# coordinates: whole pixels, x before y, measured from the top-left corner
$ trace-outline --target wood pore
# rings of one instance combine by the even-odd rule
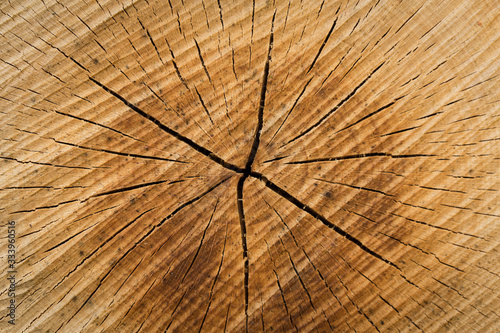
[[[500,328],[499,192],[500,150],[500,7],[497,0],[325,0],[321,1],[283,0],[8,0],[0,5],[0,332],[498,332]]]

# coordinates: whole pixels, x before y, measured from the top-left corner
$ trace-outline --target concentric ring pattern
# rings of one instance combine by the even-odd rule
[[[500,14],[496,1],[414,1],[378,0],[306,1],[144,0],[34,1],[20,0],[0,3],[0,139],[1,293],[0,330],[18,332],[294,332],[494,332],[499,330],[499,194]],[[7,226],[15,224],[16,273],[8,269]],[[7,307],[15,300],[15,326],[9,323]],[[9,296],[9,274],[16,274],[15,297]]]

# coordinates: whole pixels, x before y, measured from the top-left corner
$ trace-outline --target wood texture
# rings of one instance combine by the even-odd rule
[[[13,0],[0,3],[0,225],[0,330],[11,332],[310,332],[496,332],[500,330],[499,205],[500,8],[497,1],[439,0],[278,1],[174,0]],[[15,326],[8,323],[8,227],[15,222]]]

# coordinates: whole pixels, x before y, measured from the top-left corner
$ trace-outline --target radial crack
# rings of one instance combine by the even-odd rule
[[[285,199],[301,210],[309,214],[320,221],[326,226],[334,230],[338,234],[351,242],[368,254],[394,267],[399,270],[401,270],[396,264],[382,256],[373,250],[369,248],[358,239],[343,229],[331,222],[325,217],[308,205],[304,203],[271,181],[263,175],[257,172],[251,172],[250,176],[251,176],[263,182],[265,186]]]
[[[221,5],[220,0],[217,0],[219,9],[219,13],[222,29],[223,31],[224,29],[224,24],[222,14],[222,9]]]
[[[196,39],[194,39],[195,43],[198,53],[202,66],[208,78],[210,83],[213,85],[212,82],[212,80],[207,69],[202,55],[201,50],[198,43]]]
[[[180,283],[179,286],[183,283],[185,279],[192,267],[198,256],[204,241],[206,234],[207,231],[210,226],[211,223],[219,202],[219,200],[217,200],[214,209],[210,218],[203,232],[202,236],[200,240],[200,243],[193,258]]]
[[[263,125],[263,112],[265,107],[265,103],[271,57],[271,53],[273,45],[273,33],[276,10],[273,15],[269,43],[268,52],[263,75],[258,113],[258,119],[251,150],[244,169],[243,174],[240,178],[237,185],[237,204],[241,231],[244,267],[244,278],[245,300],[245,329],[248,333],[248,308],[249,292],[248,288],[249,284],[249,263],[247,242],[246,235],[246,226],[243,202],[243,189],[245,180],[251,175],[253,162],[256,156],[260,141],[260,137]]]
[[[332,26],[323,42],[319,49],[317,54],[314,59],[306,74],[308,74],[311,70],[315,64],[320,55],[322,51],[329,39],[335,27],[338,18],[336,18],[333,23]]]
[[[284,125],[290,115],[294,109],[300,99],[304,93],[307,87],[312,80],[312,77],[305,85],[303,88],[303,89],[297,98],[285,117],[285,118],[279,127],[276,131],[271,139],[267,145],[268,146],[270,145],[278,133]]]
[[[119,193],[134,190],[139,188],[151,186],[160,184],[168,182],[168,180],[161,180],[159,181],[151,182],[120,188],[108,191],[95,194],[82,201],[83,202],[85,202],[92,198]],[[185,181],[186,180],[178,180],[174,181],[170,181],[167,185],[169,185]]]
[[[96,167],[90,167],[72,166],[62,165],[49,163],[45,162],[27,161],[20,160],[12,157],[8,157],[0,156],[0,159],[13,161],[22,164],[31,164],[48,166],[60,168],[77,169],[82,169],[89,170],[93,168],[98,168]]]
[[[319,158],[307,160],[288,162],[284,164],[305,164],[321,162],[339,161],[343,160],[354,159],[358,159],[374,157],[388,157],[397,159],[398,158],[407,158],[430,157],[436,156],[438,155],[428,154],[415,154],[397,155],[388,153],[378,152],[373,153],[357,154],[332,157]]]
[[[140,214],[120,228],[120,229],[115,232],[83,259],[52,288],[52,290],[56,289],[61,283],[73,273],[97,252],[101,249],[119,234],[133,224],[143,216],[156,208],[152,208],[147,210]],[[55,248],[60,246],[76,236],[81,233],[90,228],[90,227],[85,229],[64,241],[43,252],[49,252]]]
[[[54,112],[60,115],[66,116],[69,117],[86,122],[100,127],[105,128],[119,134],[130,138],[137,141],[143,141],[138,139],[110,127],[84,118],[78,117],[77,116],[61,112],[62,111],[52,110]]]
[[[258,112],[258,120],[254,136],[254,140],[252,146],[245,168],[245,172],[250,172],[254,160],[260,143],[260,137],[263,125],[263,113],[265,105],[266,95],[269,73],[269,69],[271,58],[271,53],[273,45],[273,37],[274,23],[276,11],[273,16],[272,21],[270,36],[269,42],[268,53],[264,69],[263,78],[261,89],[260,100]]]
[[[281,148],[291,143],[304,136],[320,125],[332,114],[345,104],[371,77],[383,66],[385,61],[376,68],[357,86],[353,90],[353,91],[342,100],[333,108],[317,122],[289,141],[281,146]]]
[[[209,158],[216,163],[227,169],[234,171],[238,173],[242,173],[245,171],[232,163],[227,162],[209,150],[201,146],[190,139],[184,136],[178,132],[162,123],[157,119],[151,115],[140,109],[140,108],[129,102],[123,97],[103,84],[99,82],[91,77],[89,77],[90,80],[103,89],[118,99],[124,104],[141,116],[146,119],[150,121],[158,127],[163,131],[172,136],[178,140],[183,142],[198,152],[204,155]]]
[[[177,208],[165,218],[155,225],[148,231],[130,248],[122,255],[120,259],[116,262],[102,279],[101,278],[97,287],[78,310],[75,314],[76,315],[90,299],[92,297],[102,284],[102,283],[115,267],[123,259],[149,236],[158,228],[175,215],[181,210],[199,200],[214,190],[224,182],[229,178],[223,180],[206,191],[198,196],[188,201],[181,205]],[[184,297],[185,293],[181,299]],[[180,304],[179,300],[178,306]],[[174,313],[177,308],[174,310]]]
[[[248,306],[249,292],[248,288],[249,276],[249,263],[247,243],[246,234],[246,225],[244,212],[243,199],[243,189],[244,183],[248,176],[249,175],[245,174],[240,177],[237,186],[237,201],[238,211],[240,223],[242,242],[243,255],[244,265],[244,278],[245,300],[245,323],[246,331],[248,331]]]
[[[307,295],[309,300],[309,302],[314,311],[316,312],[316,308],[313,303],[312,298],[299,272],[295,265],[295,264],[291,257],[290,253],[286,248],[281,238],[280,237],[280,242],[288,256],[289,259],[292,267],[303,289]]]
[[[283,289],[279,280],[279,277],[276,271],[276,264],[271,255],[270,249],[269,245],[265,239],[264,240],[267,246],[268,254],[273,265],[274,266],[273,271],[275,275],[277,284],[280,291],[281,297],[287,314],[290,322],[293,327],[294,327],[296,332],[298,332],[298,328],[297,327],[293,321],[292,316],[288,308],[284,294],[284,293]]]
[[[185,80],[181,74],[178,66],[175,60],[175,56],[166,38],[165,39],[167,45],[171,54],[172,59],[172,63],[179,79],[185,88],[189,90],[189,88]],[[180,28],[180,22],[179,24],[179,30]]]
[[[195,85],[195,90],[201,104],[205,112],[209,118],[209,119],[213,126],[214,124],[214,123],[211,117],[210,113],[203,100],[196,86]]]
[[[226,223],[226,230],[224,240],[223,248],[221,254],[221,258],[218,270],[215,277],[210,291],[208,303],[205,313],[205,314],[199,329],[199,333],[200,333],[203,327],[205,321],[208,315],[209,310],[212,303],[212,299],[214,291],[214,288],[217,283],[221,270],[223,263],[225,251],[226,246],[227,236],[228,223]]]
[[[140,155],[142,154],[127,153],[116,151],[105,149],[101,149],[89,147],[71,143],[58,140],[57,140],[53,138],[49,138],[51,139],[55,142],[61,144],[71,146],[82,149],[111,154],[128,157],[131,157],[143,159],[148,159],[165,161],[186,164],[190,163],[190,162],[175,160],[167,158],[154,156]]]

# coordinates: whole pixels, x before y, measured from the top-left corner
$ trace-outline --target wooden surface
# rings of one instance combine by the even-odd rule
[[[435,0],[282,1],[170,0],[13,0],[0,3],[0,225],[0,330],[10,332],[296,332],[497,332],[500,328],[499,196],[500,12],[498,0]],[[8,296],[8,224],[15,225],[15,297]],[[15,326],[8,323],[7,308],[15,300]]]

